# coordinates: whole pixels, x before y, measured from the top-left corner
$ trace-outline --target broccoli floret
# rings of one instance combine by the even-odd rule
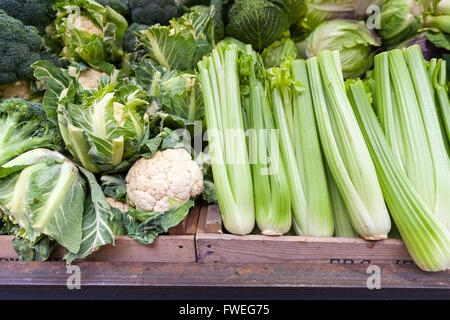
[[[57,126],[48,121],[45,111],[41,103],[34,103],[21,99],[14,99],[3,100],[0,106],[0,165],[27,151],[38,148],[46,148],[60,151],[64,150],[64,144]]]
[[[2,10],[0,10],[0,85],[16,82],[18,80],[28,80],[32,79],[33,71],[30,65],[36,61],[41,60],[40,51],[43,45],[43,39],[40,37],[36,28],[31,26],[26,26],[20,21],[8,15]]]
[[[181,6],[177,4],[176,0],[130,0],[130,4],[132,19],[132,21],[137,23],[149,25],[153,25],[158,23],[162,25],[166,25],[171,19],[175,17],[179,17],[182,13]]]
[[[10,16],[21,21],[26,25],[34,26],[39,30],[40,34],[44,34],[46,26],[50,25],[55,16],[55,11],[51,8],[55,1],[51,0],[0,0],[0,9],[4,10]]]
[[[109,6],[124,17],[127,18],[129,17],[130,13],[129,1],[127,0],[95,0],[99,3],[104,6]]]

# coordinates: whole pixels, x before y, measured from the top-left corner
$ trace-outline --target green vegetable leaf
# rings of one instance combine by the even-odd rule
[[[194,205],[194,201],[190,200],[177,208],[176,208],[163,213],[152,213],[144,212],[133,209],[130,211],[132,215],[128,215],[124,217],[124,223],[127,231],[127,235],[132,238],[143,244],[151,244],[160,234],[167,233],[169,229],[181,223],[188,214],[190,210]],[[133,216],[148,217],[146,220],[140,223],[137,219],[133,218]]]
[[[443,48],[447,50],[450,50],[450,34],[448,34],[441,32],[437,29],[430,29],[427,33],[427,37],[429,41],[433,43],[436,47],[441,48]]]
[[[90,193],[87,199],[83,217],[82,241],[81,242],[80,249],[76,251],[69,250],[63,258],[70,264],[73,260],[85,258],[90,254],[95,251],[101,246],[114,243],[115,236],[109,225],[114,216],[109,205],[106,201],[105,197],[101,188],[98,184],[94,175],[87,170],[79,167],[83,174],[87,179],[90,191]]]

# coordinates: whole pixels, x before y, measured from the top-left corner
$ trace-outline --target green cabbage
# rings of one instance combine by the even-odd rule
[[[390,0],[383,5],[380,18],[380,29],[377,30],[378,35],[383,39],[383,44],[388,46],[397,44],[415,34],[420,27],[423,21],[422,14],[422,7],[420,1],[414,0]]]
[[[375,47],[379,47],[381,43],[380,39],[369,29],[363,21],[347,20],[336,19],[336,20],[327,21],[321,24],[310,34],[306,40],[299,44],[299,49],[305,58],[316,56],[323,50],[338,50],[340,54],[342,69],[345,78],[354,78],[361,75],[373,65],[373,54]]]

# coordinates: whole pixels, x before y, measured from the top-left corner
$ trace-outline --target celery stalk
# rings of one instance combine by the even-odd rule
[[[348,210],[352,224],[356,232],[365,239],[372,240],[386,239],[391,226],[389,214],[386,207],[372,160],[357,121],[346,93],[338,57],[338,52],[322,51],[319,56],[307,60],[317,123],[323,150],[329,168]]]
[[[446,226],[450,229],[450,163],[446,148],[437,110],[434,97],[434,91],[431,83],[427,75],[427,70],[420,46],[412,46],[405,50],[405,55],[414,85],[427,138],[434,169],[431,174],[434,174],[434,202],[428,205],[431,209]]]
[[[358,234],[354,230],[350,218],[348,211],[337,187],[328,169],[327,171],[328,183],[329,187],[332,207],[333,213],[335,230],[334,231],[334,236],[342,238],[357,238]]]
[[[295,123],[293,130],[293,141],[297,163],[303,183],[308,213],[306,225],[299,222],[307,234],[325,236],[332,236],[334,231],[333,218],[327,182],[319,139],[317,131],[313,105],[311,95],[307,70],[306,61],[302,60],[294,60],[291,64],[293,80],[305,85],[304,90],[298,91],[293,90],[293,123]]]
[[[237,70],[238,66],[238,46],[222,41],[213,51],[212,55],[205,57],[199,64],[199,74],[203,90],[212,169],[216,190],[225,228],[231,233],[243,235],[252,232],[255,224],[255,218],[252,180],[247,147],[241,103],[239,77]]]
[[[390,148],[385,136],[373,110],[367,92],[361,80],[349,84],[349,94],[353,108],[367,143],[379,177],[385,198],[395,223],[398,228],[407,248],[417,265],[424,271],[442,271],[450,268],[450,236],[449,232],[442,222],[437,218],[427,206],[410,181]]]
[[[389,57],[387,52],[375,56],[374,74],[375,76],[375,103],[381,124],[388,139],[389,144],[402,165],[405,160],[405,155],[401,131],[400,119],[397,102],[393,94],[392,84],[390,79],[389,64]]]
[[[309,91],[307,74],[301,62],[293,62],[287,61],[279,67],[268,70],[268,75],[270,79],[272,104],[276,127],[280,133],[282,159],[286,167],[290,188],[294,222],[294,229],[298,235],[307,236],[332,236],[334,230],[331,207],[321,155],[319,142],[317,136]],[[303,81],[298,81],[295,77],[299,78]]]
[[[255,204],[256,220],[258,227],[263,235],[268,235],[272,236],[286,234],[291,228],[291,204],[289,184],[284,164],[281,160],[278,136],[275,127],[266,90],[263,84],[263,79],[257,79],[255,66],[261,68],[262,64],[256,64],[258,61],[257,54],[252,50],[250,46],[246,46],[247,53],[251,58],[249,64],[250,73],[248,81],[249,89],[249,96],[247,100],[246,110],[249,117],[249,130],[251,134],[250,147]]]
[[[403,154],[403,167],[414,186],[431,209],[434,205],[435,199],[435,179],[433,165],[433,161],[431,155],[426,132],[416,95],[416,91],[404,56],[402,50],[393,50],[389,52],[389,66],[390,78],[392,82],[392,90],[396,99],[396,103],[395,108],[398,115],[395,124],[401,137],[396,136],[392,138],[392,131],[386,131],[389,141],[398,141],[398,144],[391,144],[395,154]],[[402,150],[396,150],[397,146],[402,146]]]
[[[436,63],[437,65],[432,77],[433,85],[435,89],[437,98],[439,105],[440,112],[446,135],[448,144],[450,144],[450,106],[449,91],[447,84],[447,66],[445,60],[439,59]]]

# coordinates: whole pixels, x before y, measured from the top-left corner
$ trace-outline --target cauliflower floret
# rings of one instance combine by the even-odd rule
[[[103,37],[104,35],[103,30],[96,25],[92,20],[82,15],[76,15],[72,20],[72,22],[76,29],[87,32],[91,35],[95,34],[100,36]]]
[[[120,127],[123,127],[125,123],[126,119],[125,119],[123,111],[124,105],[120,103],[116,102],[113,103],[114,111],[114,117],[115,119],[118,123]]]
[[[33,94],[33,91],[32,91],[27,83],[23,81],[17,81],[17,82],[0,86],[0,97],[7,99],[12,98],[19,98],[27,100],[29,100]]]
[[[112,207],[117,209],[124,213],[128,212],[129,210],[129,206],[125,203],[124,202],[118,201],[112,198],[108,197],[106,197],[106,200],[108,204]]]
[[[165,212],[186,201],[199,195],[203,192],[203,176],[199,166],[185,149],[169,149],[164,151],[159,151],[150,159],[141,159],[136,162],[129,171],[126,178],[127,186],[127,193],[130,204],[140,210],[150,212]]]
[[[106,73],[98,71],[99,70],[93,69],[87,69],[89,70],[82,71],[78,79],[79,84],[86,90],[88,90],[97,89],[99,85],[98,80],[99,80],[101,76],[106,75]]]

